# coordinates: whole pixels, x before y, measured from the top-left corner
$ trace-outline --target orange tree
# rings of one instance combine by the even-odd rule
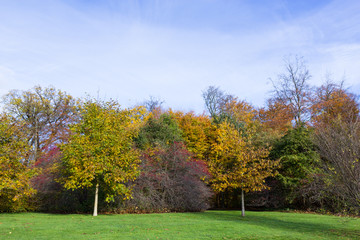
[[[346,91],[347,90],[343,89],[342,83],[338,84],[329,81],[324,84],[318,88],[316,90],[312,100],[311,113],[311,121],[314,126],[318,128],[322,128],[331,125],[332,122],[340,117],[343,121],[350,122],[356,122],[359,112],[359,106],[355,95]]]
[[[62,179],[66,189],[74,189],[95,186],[94,216],[97,216],[98,195],[98,191],[100,184],[107,193],[105,201],[109,202],[113,200],[115,195],[123,194],[127,198],[131,196],[131,190],[124,183],[135,179],[138,174],[139,154],[133,147],[133,139],[138,133],[139,126],[145,113],[144,108],[138,108],[121,110],[116,102],[102,102],[89,100],[80,107],[81,114],[81,118],[79,122],[71,127],[73,134],[70,138],[68,143],[61,145],[61,149],[63,156],[62,160],[65,178]]]

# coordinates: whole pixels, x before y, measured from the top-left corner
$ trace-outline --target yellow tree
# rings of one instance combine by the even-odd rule
[[[204,115],[195,115],[194,112],[184,113],[180,111],[173,112],[172,111],[168,112],[173,116],[174,116],[177,121],[182,133],[182,137],[184,140],[187,148],[190,152],[194,154],[197,159],[205,160],[210,148],[209,139],[209,133],[212,127],[210,118]]]
[[[61,148],[63,156],[62,160],[66,178],[63,180],[65,188],[72,189],[95,186],[94,216],[97,215],[98,196],[99,184],[107,191],[106,201],[112,201],[116,194],[124,194],[126,198],[131,196],[131,190],[124,183],[135,179],[138,174],[139,154],[133,147],[133,138],[138,134],[138,130],[146,111],[142,108],[138,108],[121,110],[116,102],[101,102],[87,101],[81,108],[81,117],[80,122],[72,126],[73,135],[70,138],[69,143],[61,145]]]
[[[252,144],[250,132],[244,138],[244,134],[236,129],[229,122],[225,121],[218,125],[216,132],[217,137],[216,140],[213,144],[211,153],[212,157],[208,160],[209,170],[212,176],[210,183],[215,192],[222,192],[228,189],[242,189],[242,215],[245,216],[244,199],[244,192],[255,191],[259,191],[266,188],[265,181],[266,177],[274,176],[275,172],[275,168],[278,164],[278,162],[267,159],[269,152],[267,148],[256,146],[256,147]]]
[[[24,200],[36,191],[29,186],[31,177],[35,175],[35,170],[28,168],[25,163],[27,157],[30,149],[23,130],[20,126],[15,124],[8,116],[2,115],[4,116],[0,116],[0,211],[18,211],[24,209],[25,204]]]

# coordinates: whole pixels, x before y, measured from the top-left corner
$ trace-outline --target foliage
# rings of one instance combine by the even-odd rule
[[[168,148],[157,150],[148,150],[142,157],[141,170],[141,174],[135,181],[133,187],[133,198],[126,203],[126,208],[135,211],[157,212],[170,211],[200,211],[205,210],[209,207],[208,203],[211,193],[204,180],[210,176],[204,162],[192,158],[192,154],[185,148],[184,143],[175,143]]]
[[[182,138],[188,150],[195,155],[195,158],[204,160],[207,159],[210,150],[209,137],[212,126],[209,117],[202,115],[196,115],[192,112],[186,113],[179,111],[176,112],[170,112],[170,114],[174,116],[181,130]]]
[[[73,134],[70,138],[69,143],[61,145],[61,150],[63,155],[62,160],[65,179],[62,180],[66,189],[88,188],[100,184],[106,192],[106,201],[111,201],[118,194],[123,194],[127,197],[130,197],[131,191],[124,183],[135,179],[139,172],[139,155],[137,151],[133,149],[132,139],[137,135],[145,109],[139,108],[121,110],[116,102],[98,102],[89,100],[83,104],[80,110],[81,114],[80,122],[71,127]]]
[[[24,123],[25,127],[23,129],[26,134],[25,138],[28,140],[30,145],[31,145],[33,154],[28,157],[24,163],[31,165],[34,165],[37,159],[41,157],[42,150],[47,149],[48,146],[61,142],[66,138],[69,130],[68,125],[70,123],[74,120],[76,112],[75,109],[76,102],[74,98],[64,92],[63,92],[52,87],[44,88],[37,86],[32,89],[33,90],[21,91],[15,90],[11,91],[4,97],[5,109],[18,123]]]
[[[310,181],[311,175],[317,172],[316,164],[319,158],[311,138],[311,130],[302,125],[288,131],[288,133],[280,139],[276,143],[271,151],[270,156],[271,159],[279,159],[281,166],[277,177],[288,191],[288,199],[291,203],[295,198],[299,197],[299,190],[301,186]]]
[[[328,126],[335,120],[340,117],[341,117],[343,121],[352,122],[356,121],[359,114],[359,106],[356,100],[356,96],[346,91],[343,87],[343,83],[339,84],[334,83],[329,80],[317,89],[312,100],[312,104],[311,109],[312,117],[311,121],[314,126],[318,128],[323,128]]]
[[[271,161],[266,159],[269,153],[266,148],[255,148],[249,139],[245,139],[240,132],[225,121],[218,126],[216,143],[213,145],[212,152],[212,157],[209,161],[209,170],[212,176],[210,182],[215,192],[221,192],[228,188],[233,189],[240,188],[247,192],[252,191],[259,191],[266,188],[264,179],[275,174],[274,168],[276,167],[278,161]]]
[[[145,124],[141,129],[138,136],[135,140],[137,147],[141,149],[155,148],[157,147],[161,148],[169,146],[173,144],[174,142],[178,142],[182,141],[181,135],[181,131],[176,121],[170,114],[165,113],[161,114],[159,118],[149,117]]]
[[[291,127],[292,116],[288,105],[285,105],[280,101],[274,98],[267,99],[267,104],[266,108],[260,108],[257,113],[258,114],[258,118],[263,126],[263,130],[271,133],[280,137],[286,134],[287,130]]]
[[[12,121],[10,117],[4,115],[0,117],[0,212],[9,212],[26,210],[28,206],[27,199],[34,194],[35,190],[29,186],[30,178],[36,174],[35,170],[30,168],[24,163],[29,153],[29,147],[26,140],[23,129]]]

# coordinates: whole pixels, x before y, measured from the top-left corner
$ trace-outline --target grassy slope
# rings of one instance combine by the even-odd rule
[[[272,212],[248,212],[245,218],[241,217],[239,211],[208,211],[203,213],[179,213],[135,215],[100,215],[95,218],[89,215],[59,215],[34,213],[12,214],[0,214],[0,239],[360,239],[360,219],[308,214]]]

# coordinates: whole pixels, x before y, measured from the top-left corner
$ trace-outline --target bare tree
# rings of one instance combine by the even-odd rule
[[[334,194],[342,197],[348,207],[357,208],[358,212],[360,209],[360,130],[360,120],[358,115],[356,121],[344,121],[340,118],[339,118],[325,128],[320,128],[316,130],[315,141],[322,160],[322,168],[329,178],[331,186],[331,190]]]
[[[296,56],[294,57],[288,57],[284,59],[285,73],[279,74],[277,82],[270,79],[272,81],[274,89],[274,97],[279,100],[283,104],[289,106],[293,119],[297,125],[306,120],[309,109],[310,101],[311,90],[308,84],[308,82],[311,76],[303,58],[303,57]]]
[[[227,94],[218,87],[213,86],[209,86],[205,91],[203,91],[202,95],[205,102],[205,105],[210,116],[216,121],[220,121],[220,117],[227,112],[227,104],[237,99],[233,95]]]
[[[155,96],[150,96],[149,99],[144,101],[143,104],[148,111],[151,112],[157,109],[161,109],[162,104],[165,102],[166,101],[164,101],[159,98],[153,97]]]

